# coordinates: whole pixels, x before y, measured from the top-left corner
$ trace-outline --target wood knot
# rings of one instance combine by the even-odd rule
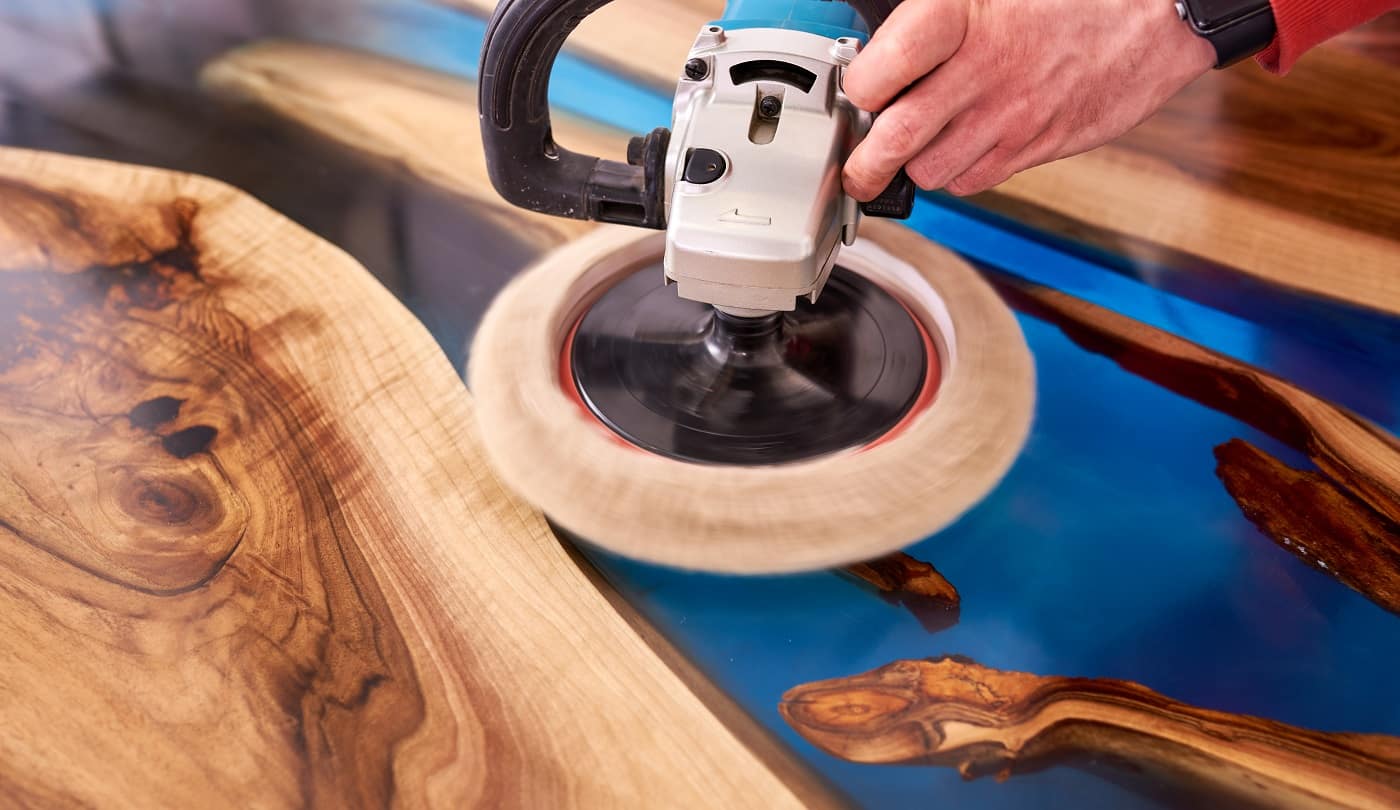
[[[146,523],[162,525],[181,525],[190,523],[201,514],[210,510],[211,506],[201,494],[172,479],[157,478],[153,479],[135,479],[131,485],[118,492],[118,502],[123,512],[135,520]]]
[[[94,549],[108,578],[151,592],[166,594],[192,589],[215,575],[244,535],[249,519],[247,504],[208,458],[193,461],[156,461],[96,469],[100,496],[98,511],[105,519],[101,531],[93,534]]]
[[[910,696],[889,690],[853,685],[846,688],[791,693],[785,700],[786,709],[794,722],[811,727],[833,730],[844,729],[850,731],[872,728],[903,714],[914,703]]]

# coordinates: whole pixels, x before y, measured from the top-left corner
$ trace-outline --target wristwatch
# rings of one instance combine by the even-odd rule
[[[1196,34],[1206,39],[1214,47],[1217,57],[1217,69],[1224,68],[1255,54],[1267,47],[1276,36],[1276,22],[1269,0],[1178,0],[1175,4],[1177,12],[1184,21],[1188,22]]]

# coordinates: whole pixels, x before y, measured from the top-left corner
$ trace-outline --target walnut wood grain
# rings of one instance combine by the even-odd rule
[[[1378,236],[1395,242],[1400,236],[1400,131],[1400,109],[1382,99],[1400,77],[1400,70],[1358,58],[1341,48],[1325,47],[1314,52],[1286,77],[1274,76],[1251,64],[1236,70],[1211,72],[1187,88],[1152,118],[1114,143],[1118,150],[1166,161],[1196,183],[1229,196],[1222,199],[1254,201],[1290,214],[1338,225],[1360,234]],[[1330,276],[1328,266],[1299,268]],[[1220,222],[1220,230],[1245,224]],[[1275,249],[1266,255],[1286,259]]]
[[[968,779],[991,774],[1000,779],[1057,764],[1094,762],[1175,779],[1187,792],[1215,794],[1214,807],[1226,798],[1231,806],[1389,808],[1400,805],[1400,737],[1312,731],[1265,719],[1204,709],[1173,700],[1136,683],[1117,680],[1043,676],[989,668],[959,656],[899,662],[864,674],[800,685],[785,693],[779,708],[787,722],[808,740],[833,756],[862,763],[920,763],[955,767]]]
[[[873,586],[883,599],[907,609],[929,633],[936,633],[957,623],[960,613],[960,595],[954,586],[930,564],[901,552],[875,560],[847,567],[841,572]]]
[[[1251,65],[1208,75],[1187,89],[1141,126],[1108,147],[1028,171],[974,200],[979,206],[1155,269],[1233,271],[1292,292],[1400,314],[1400,204],[1400,108],[1389,102],[1400,70],[1335,48],[1323,48],[1285,79],[1269,76]]]
[[[1242,439],[1235,439],[1216,448],[1217,475],[1248,519],[1282,548],[1312,568],[1337,579],[1393,613],[1400,614],[1400,524],[1377,513],[1323,473],[1296,470]]]
[[[471,399],[427,332],[351,259],[245,195],[211,180],[88,160],[0,149],[0,661],[0,796],[24,806],[604,806],[656,805],[797,806],[801,803],[676,677],[554,541],[541,517],[503,491],[479,454]]]
[[[1400,12],[1393,11],[1382,15],[1378,18],[1333,40],[1334,45],[1366,56],[1394,67],[1400,67]]]

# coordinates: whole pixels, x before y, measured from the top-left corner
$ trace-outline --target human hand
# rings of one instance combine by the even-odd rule
[[[918,186],[964,195],[988,189],[1027,168],[1092,149],[1115,138],[1137,125],[1188,83],[1215,65],[1215,50],[1180,19],[1170,0],[903,0],[847,69],[842,87],[855,105],[878,115],[868,136],[852,153],[844,168],[845,190],[862,202],[876,197],[903,165]]]

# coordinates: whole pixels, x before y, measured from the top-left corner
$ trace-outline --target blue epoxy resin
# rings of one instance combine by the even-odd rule
[[[772,28],[802,31],[834,39],[849,37],[865,41],[868,37],[868,31],[863,21],[850,5],[832,0],[729,0],[723,17],[713,23],[729,30],[756,28]]]

